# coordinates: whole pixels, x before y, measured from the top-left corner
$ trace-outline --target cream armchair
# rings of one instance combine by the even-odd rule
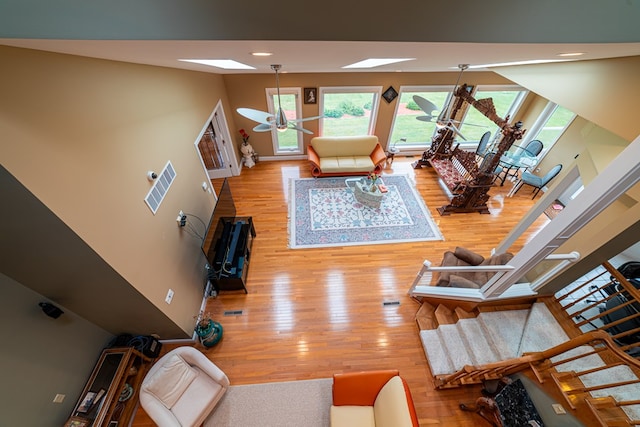
[[[227,390],[230,384],[226,375],[202,353],[193,347],[179,347],[169,352],[153,365],[143,380],[140,391],[140,404],[154,422],[160,427],[200,426],[211,412]]]

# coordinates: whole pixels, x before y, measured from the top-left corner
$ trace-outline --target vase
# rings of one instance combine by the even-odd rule
[[[199,338],[201,343],[206,347],[212,347],[219,342],[223,335],[223,328],[221,324],[210,319],[209,319],[207,323],[203,325],[199,324],[196,326],[195,331]]]

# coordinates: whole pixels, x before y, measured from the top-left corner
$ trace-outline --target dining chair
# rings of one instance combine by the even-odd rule
[[[491,133],[492,132],[488,131],[484,133],[480,139],[477,147],[475,153],[479,158],[483,158],[485,157],[489,142],[491,134]]]
[[[534,193],[532,199],[534,199],[540,190],[542,188],[548,184],[554,177],[558,175],[562,168],[562,164],[557,164],[543,176],[541,177],[533,174],[528,171],[523,171],[520,181],[516,184],[517,186],[513,194],[515,195],[520,188],[525,184],[529,185],[534,187]]]

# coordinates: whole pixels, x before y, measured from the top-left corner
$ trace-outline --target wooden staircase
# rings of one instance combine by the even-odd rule
[[[478,363],[466,364],[449,373],[434,373],[435,388],[444,389],[482,383],[489,380],[496,380],[518,372],[529,372],[546,388],[554,384],[573,414],[582,419],[587,413],[602,426],[629,426],[640,425],[640,362],[622,351],[605,331],[582,332],[566,316],[560,320],[567,335],[567,340],[553,347],[542,351],[526,352],[516,357],[483,364]],[[535,305],[531,302],[518,301],[508,305],[489,305],[470,307],[464,303],[462,307],[450,303],[445,304],[423,300],[416,315],[416,321],[422,333],[426,331],[433,336],[435,330],[440,330],[440,338],[454,335],[451,331],[452,325],[480,317],[484,313],[529,310]],[[545,298],[537,302],[548,306],[556,318],[563,309],[553,298]],[[448,347],[446,342],[441,347]],[[430,357],[425,346],[425,353]]]

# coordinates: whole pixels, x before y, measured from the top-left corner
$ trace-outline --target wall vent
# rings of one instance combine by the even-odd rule
[[[154,215],[157,211],[161,203],[168,191],[176,176],[176,173],[170,161],[168,161],[162,172],[154,182],[152,187],[145,198],[146,203]]]
[[[243,314],[243,310],[227,310],[229,311],[224,311],[224,316],[234,316],[241,315]]]

